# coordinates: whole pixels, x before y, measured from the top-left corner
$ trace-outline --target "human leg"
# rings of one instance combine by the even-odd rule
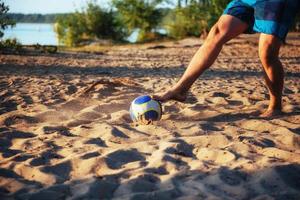
[[[158,100],[163,101],[173,100],[182,101],[186,100],[186,94],[189,89],[199,76],[208,68],[213,64],[220,52],[223,46],[226,42],[244,32],[248,28],[248,24],[235,17],[228,15],[222,15],[219,20],[212,28],[209,33],[207,38],[203,44],[194,55],[182,77],[180,79],[171,89],[166,92],[159,95],[154,95],[153,97]]]
[[[282,93],[284,81],[284,70],[279,58],[279,52],[282,41],[275,36],[267,34],[260,34],[259,47],[259,55],[265,74],[265,81],[269,91],[270,96],[270,100],[268,108],[266,112],[265,112],[260,116],[264,117],[270,117],[281,113],[282,105]]]

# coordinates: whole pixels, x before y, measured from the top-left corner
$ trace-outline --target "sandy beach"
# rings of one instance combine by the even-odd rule
[[[268,92],[264,82],[262,68],[258,57],[257,36],[246,37],[242,36],[226,44],[221,54],[215,63],[193,86],[185,103],[171,101],[163,104],[163,118],[152,125],[132,126],[128,111],[131,101],[139,95],[158,93],[167,89],[175,83],[184,71],[192,56],[201,44],[202,40],[191,38],[175,42],[166,42],[108,48],[98,53],[62,52],[55,54],[42,54],[0,55],[0,199],[41,199],[45,200],[72,199],[179,200],[233,200],[238,199],[269,200],[300,200],[300,34],[291,34],[287,40],[287,44],[282,47],[280,55],[286,72],[283,102],[284,115],[273,119],[262,119],[257,116],[266,109],[268,104]]]

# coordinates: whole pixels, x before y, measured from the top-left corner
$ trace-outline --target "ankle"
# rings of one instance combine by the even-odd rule
[[[281,103],[273,104],[275,103],[270,103],[267,110],[282,110],[282,106]]]
[[[182,94],[186,94],[188,90],[189,89],[184,88],[180,86],[173,86],[175,87],[171,88],[171,91],[175,92],[173,93]]]
[[[271,96],[268,108],[268,110],[281,110],[282,108],[282,101],[281,97],[273,97]]]

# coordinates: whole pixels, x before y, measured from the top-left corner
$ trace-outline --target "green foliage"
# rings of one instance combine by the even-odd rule
[[[8,27],[10,26],[14,26],[15,24],[7,15],[8,10],[9,10],[8,6],[6,6],[2,0],[0,0],[0,38],[2,38],[4,34],[3,31],[4,30]],[[21,44],[15,39],[8,39],[4,40],[1,40],[0,43],[0,51],[5,50],[16,51],[20,51],[21,47]]]
[[[162,10],[156,7],[163,1],[161,0],[112,0],[113,5],[115,6],[119,13],[118,17],[120,20],[126,27],[131,34],[135,29],[139,29],[138,42],[142,42],[147,40],[154,35],[160,23],[162,16]]]
[[[2,0],[0,0],[0,38],[2,38],[4,34],[3,31],[3,29],[4,31],[7,27],[12,26],[16,24],[8,17],[7,17],[6,13],[8,12],[9,8],[10,7],[6,6]]]
[[[209,27],[211,27],[218,19],[222,14],[227,5],[231,0],[210,0],[209,9],[210,16],[209,21]]]
[[[1,40],[0,43],[0,51],[5,50],[13,51],[14,52],[18,52],[20,51],[22,47],[20,43],[15,39],[8,39],[4,40]]]
[[[60,43],[69,46],[75,46],[86,40],[93,39],[102,39],[123,40],[135,30],[139,30],[137,42],[141,42],[150,41],[160,37],[160,34],[157,32],[161,26],[167,30],[168,36],[178,39],[190,36],[197,36],[208,31],[222,13],[224,8],[230,0],[177,0],[177,7],[171,10],[159,8],[159,4],[163,2],[170,3],[170,0],[111,0],[113,7],[114,5],[115,12],[105,10],[93,3],[88,3],[87,8],[81,12],[77,12],[58,18],[55,28]]]
[[[98,6],[94,4],[90,3],[89,2],[85,15],[85,23],[88,35],[94,36],[98,38],[102,38],[106,39],[108,38],[116,40],[122,40],[125,35],[126,37],[126,33],[124,28],[119,21],[116,20],[115,14],[111,11],[106,12]]]
[[[41,45],[38,43],[33,46],[36,51],[42,53],[48,53],[52,54],[57,53],[58,48],[56,47],[58,46],[50,45]]]
[[[198,35],[204,30],[209,27],[208,26],[206,18],[207,12],[206,10],[202,8],[202,6],[193,3],[185,7],[178,7],[173,10],[170,11],[168,15],[164,18],[163,25],[167,32],[170,37],[177,39],[183,38],[189,36],[194,36]]]
[[[64,17],[58,17],[58,18],[54,26],[54,30],[57,34],[59,43],[68,46],[74,46],[78,44],[83,38],[85,31],[82,22],[83,14],[77,12]]]
[[[4,5],[3,0],[0,0],[0,39],[3,35],[3,30],[9,26],[14,24],[11,18],[18,22],[43,23],[51,23],[56,22],[54,28],[59,40],[59,43],[68,46],[76,46],[82,44],[86,41],[101,39],[119,41],[123,41],[134,31],[139,30],[137,42],[144,42],[159,39],[163,36],[157,32],[163,27],[167,32],[167,36],[172,38],[179,39],[186,37],[193,36],[205,35],[220,17],[225,7],[232,0],[138,0],[111,0],[112,10],[103,9],[92,0],[91,0],[83,10],[68,14],[48,14],[44,15],[38,14],[7,14],[8,7]],[[300,30],[300,15],[295,19],[294,30]],[[162,3],[170,4],[176,8],[162,8],[158,6]]]
[[[29,14],[13,13],[9,13],[8,12],[7,17],[11,19],[17,23],[55,23],[57,17],[64,17],[68,15],[69,14]]]
[[[58,36],[59,43],[68,46],[74,46],[78,45],[82,41],[93,39],[102,39],[123,40],[124,37],[127,36],[125,28],[116,20],[115,13],[111,11],[107,11],[102,8],[94,3],[89,1],[86,8],[81,12],[78,11],[63,17],[58,17],[58,18],[55,24],[54,29]]]
[[[164,18],[163,23],[164,28],[167,30],[169,36],[173,38],[180,39],[189,36],[198,36],[203,33],[207,33],[212,26],[218,19],[222,13],[227,4],[231,0],[189,0],[191,1],[186,0],[182,2],[178,0],[177,7],[169,12],[169,14]]]

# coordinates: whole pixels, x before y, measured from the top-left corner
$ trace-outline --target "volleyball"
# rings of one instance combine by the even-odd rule
[[[157,121],[161,119],[162,113],[162,108],[160,102],[157,101],[153,99],[149,96],[147,95],[143,95],[145,96],[140,96],[133,100],[130,107],[130,113],[131,119],[135,122],[140,122],[148,124],[152,122],[153,121]]]

